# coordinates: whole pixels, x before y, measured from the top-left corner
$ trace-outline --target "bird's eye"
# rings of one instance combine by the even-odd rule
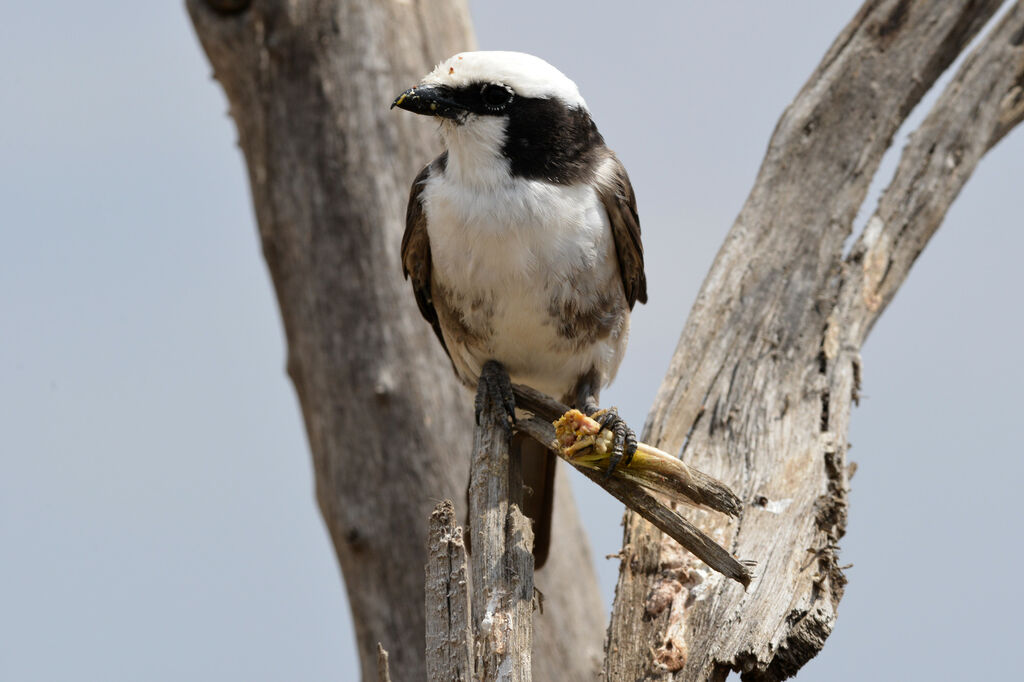
[[[513,97],[513,91],[506,86],[495,84],[485,84],[481,90],[481,96],[485,108],[491,111],[499,111],[509,104]]]

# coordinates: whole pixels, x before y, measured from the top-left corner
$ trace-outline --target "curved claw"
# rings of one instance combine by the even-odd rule
[[[637,450],[638,444],[637,438],[632,429],[626,427],[626,434],[624,447],[625,453],[625,466],[629,466]]]
[[[601,425],[602,429],[607,429],[613,431],[613,438],[609,466],[604,475],[605,480],[609,479],[621,462],[625,467],[630,464],[637,449],[637,440],[634,432],[618,414],[615,408],[609,408],[597,420]]]

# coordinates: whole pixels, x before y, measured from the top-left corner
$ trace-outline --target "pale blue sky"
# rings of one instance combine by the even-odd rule
[[[94,4],[59,0],[6,7],[0,27],[0,428],[0,680],[351,680],[356,668],[348,610],[332,551],[314,505],[309,457],[294,394],[286,379],[281,325],[258,245],[236,134],[181,3],[110,2]],[[1019,198],[1024,170],[1024,135],[1018,129],[984,160],[864,350],[864,400],[853,416],[851,459],[858,463],[841,561],[854,563],[835,634],[799,680],[987,679],[1001,674],[1023,633],[1018,616],[1024,605],[1013,571],[1021,562],[1022,524],[1017,498],[1023,467],[1018,437],[1024,373],[1016,359],[1024,342],[1019,300],[1024,227]],[[619,379],[603,397],[640,426],[706,269],[749,189],[775,122],[858,2],[738,2],[713,3],[632,2],[630,11],[580,2],[473,3],[480,47],[534,52],[576,79],[604,134],[629,169],[641,205],[651,301],[634,316],[633,339]],[[618,550],[621,507],[583,481],[575,480],[597,558]],[[598,558],[602,587],[609,602],[617,565]]]

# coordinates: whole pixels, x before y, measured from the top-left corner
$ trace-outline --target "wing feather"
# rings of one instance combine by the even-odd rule
[[[444,340],[431,292],[431,279],[432,267],[431,252],[427,227],[427,219],[421,199],[421,194],[432,171],[437,172],[444,167],[447,152],[423,168],[413,182],[407,207],[406,226],[401,245],[401,257],[404,277],[410,280],[419,309],[424,318],[430,323],[440,343],[450,358],[450,353]]]
[[[601,173],[597,183],[599,197],[609,217],[623,284],[630,309],[638,302],[647,303],[646,281],[640,228],[635,197],[628,175],[618,158],[613,153],[609,159],[610,171]]]

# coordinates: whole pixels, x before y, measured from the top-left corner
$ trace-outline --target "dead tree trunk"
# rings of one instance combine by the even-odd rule
[[[745,680],[778,680],[792,675],[820,650],[834,623],[845,580],[836,560],[837,542],[846,528],[846,454],[850,407],[858,398],[861,344],[981,156],[1024,115],[1024,9],[1019,1],[968,59],[905,151],[897,175],[849,256],[843,257],[843,246],[884,151],[907,114],[998,8],[1000,1],[953,3],[937,0],[892,0],[867,3],[840,35],[777,126],[755,185],[704,283],[646,427],[645,439],[732,485],[749,506],[737,522],[695,511],[703,530],[742,556],[760,561],[748,593],[706,569],[633,514],[627,516],[622,563],[609,636],[607,679],[641,679],[675,672],[678,680],[724,679],[730,669],[743,671]]]
[[[388,114],[394,96],[420,79],[438,60],[474,45],[466,8],[462,0],[437,0],[427,3],[362,0],[187,0],[189,13],[216,77],[225,90],[246,162],[263,249],[274,283],[288,340],[288,369],[300,401],[313,456],[318,502],[341,564],[353,614],[364,680],[376,680],[378,641],[388,650],[390,673],[395,680],[421,680],[425,675],[423,610],[427,523],[432,508],[441,498],[464,500],[471,446],[472,398],[456,383],[449,362],[420,316],[401,274],[399,252],[409,185],[423,164],[439,153],[430,123]],[[560,549],[537,576],[537,586],[547,596],[545,616],[537,621],[533,660],[536,679],[590,680],[600,665],[602,615],[592,560],[565,480],[558,485],[553,542]]]

